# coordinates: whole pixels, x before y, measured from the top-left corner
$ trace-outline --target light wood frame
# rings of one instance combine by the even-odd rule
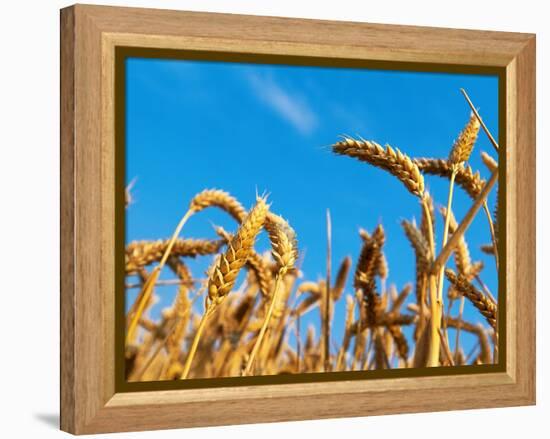
[[[174,11],[77,5],[61,10],[61,429],[75,434],[261,422],[535,404],[535,36],[527,34],[413,27]],[[286,384],[223,388],[116,393],[114,379],[114,183],[114,53],[117,46],[151,47],[213,51],[343,58],[421,63],[502,67],[506,80],[506,234],[507,238],[506,277],[506,366],[503,372],[463,375],[314,383]]]

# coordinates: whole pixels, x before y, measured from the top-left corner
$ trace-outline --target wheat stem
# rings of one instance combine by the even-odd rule
[[[493,173],[489,181],[485,185],[483,189],[457,228],[432,265],[431,273],[437,272],[441,265],[445,264],[452,252],[458,241],[463,235],[473,220],[478,211],[494,185],[498,179],[498,171]]]
[[[298,315],[296,319],[296,357],[297,355],[296,364],[296,372],[299,373],[301,368],[300,366],[301,352],[302,351],[301,346],[301,330],[300,319],[300,315]]]
[[[202,316],[198,327],[197,328],[191,347],[188,353],[184,367],[182,372],[179,379],[187,379],[191,366],[193,359],[195,354],[203,331],[206,325],[209,316],[213,313],[216,308],[215,304],[207,301],[206,307],[205,311]]]
[[[323,335],[324,339],[323,344],[323,358],[324,372],[329,371],[330,367],[330,343],[331,309],[331,221],[330,212],[327,208],[326,217],[327,225],[327,244],[326,267],[326,282],[324,306],[324,328]]]
[[[435,245],[433,233],[433,227],[432,218],[429,205],[428,204],[428,200],[424,196],[421,203],[425,212],[425,216],[427,224],[427,230],[429,231],[428,236],[428,243],[430,247],[431,256],[435,255]]]
[[[249,357],[245,368],[242,374],[244,376],[249,375],[255,359],[261,345],[269,323],[274,310],[275,305],[278,299],[279,292],[282,278],[286,274],[286,270],[283,267],[278,273],[276,277],[274,291],[267,313],[251,353]]]
[[[451,209],[453,196],[454,184],[458,166],[454,165],[450,178],[447,206],[445,213],[445,217],[443,233],[442,244],[442,248],[444,248],[448,240],[449,226],[452,213]],[[443,293],[444,263],[439,272],[437,285],[438,289],[437,298],[437,312],[436,316],[439,323],[441,318],[441,314],[444,306],[443,301]],[[444,333],[446,339],[447,337],[446,326],[444,329]]]
[[[458,362],[460,347],[460,331],[462,326],[462,322],[465,300],[464,294],[463,296],[462,294],[460,301],[459,312],[456,329],[455,344],[455,352],[454,354],[455,362]]]
[[[181,219],[174,232],[159,263],[154,269],[144,285],[141,294],[141,300],[129,324],[127,333],[126,344],[130,344],[134,339],[135,333],[138,323],[141,318],[146,305],[149,301],[155,284],[160,275],[160,273],[167,260],[176,241],[184,225],[188,219],[193,213],[193,209],[189,209]]]
[[[454,366],[455,364],[453,360],[447,340],[441,329],[439,329],[438,332],[438,337],[440,338],[440,342],[443,347],[443,352],[445,355],[448,361],[450,366]]]
[[[488,221],[493,247],[493,253],[495,260],[497,272],[498,274],[499,269],[499,265],[498,250],[497,243],[494,226],[491,213],[488,207],[486,199],[483,204],[483,207]]]
[[[427,358],[427,367],[437,367],[439,364],[440,338],[439,337],[440,321],[437,317],[438,313],[437,296],[437,287],[435,275],[431,272],[428,277],[430,297],[431,318],[430,319],[430,335],[429,352]],[[425,211],[427,224],[427,230],[431,231],[428,235],[428,240],[430,247],[431,258],[433,261],[433,256],[435,253],[435,246],[433,234],[433,226],[431,218],[431,213],[429,207],[427,197],[422,197],[422,204]]]
[[[179,319],[175,319],[168,328],[166,332],[167,332],[163,339],[159,342],[157,342],[157,346],[144,365],[136,374],[135,379],[137,381],[141,381],[143,376],[148,369],[158,356],[163,348],[165,347],[168,340]]]
[[[460,90],[462,94],[463,94],[469,105],[472,111],[478,120],[481,126],[485,132],[489,139],[491,143],[497,152],[499,151],[499,146],[497,142],[495,140],[486,126],[478,112],[474,106],[467,93],[462,87]]]

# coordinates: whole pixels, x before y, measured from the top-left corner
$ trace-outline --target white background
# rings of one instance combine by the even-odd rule
[[[0,276],[0,435],[4,437],[56,437],[65,434],[58,431],[59,379],[59,170],[59,9],[70,3],[52,0],[20,1],[3,1],[0,13]],[[543,310],[549,305],[544,273],[549,259],[542,249],[549,249],[547,193],[550,189],[543,165],[549,162],[548,137],[548,41],[549,35],[545,2],[526,0],[484,2],[467,0],[455,2],[416,0],[412,1],[307,1],[289,0],[250,1],[242,0],[218,1],[133,1],[110,1],[109,4],[266,15],[464,28],[529,32],[537,34],[537,112],[538,174],[537,178],[538,272],[537,318],[538,322],[537,407],[530,407],[301,422],[123,434],[115,437],[181,437],[202,439],[237,436],[241,439],[314,436],[391,438],[400,435],[410,438],[519,437],[548,437],[549,395],[547,373],[549,352],[548,333],[550,319],[543,319]]]

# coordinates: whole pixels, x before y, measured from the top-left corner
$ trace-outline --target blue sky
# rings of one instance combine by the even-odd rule
[[[131,58],[126,61],[127,101],[127,124],[126,167],[127,182],[136,179],[132,194],[135,200],[127,211],[127,240],[168,238],[193,195],[207,187],[228,190],[248,208],[253,204],[256,192],[268,192],[272,210],[288,219],[297,232],[301,249],[305,256],[302,267],[305,279],[317,280],[325,274],[326,231],[325,212],[330,209],[332,221],[334,268],[348,254],[355,260],[360,250],[359,227],[371,230],[382,221],[387,235],[385,250],[390,270],[389,283],[395,283],[398,289],[414,279],[414,256],[400,224],[403,219],[419,218],[420,210],[417,200],[395,179],[382,171],[350,158],[334,155],[329,147],[343,135],[359,136],[398,148],[411,156],[447,157],[452,143],[469,118],[470,111],[459,89],[466,89],[494,136],[498,137],[498,78],[493,76],[383,71],[377,70],[144,59]],[[486,219],[480,214],[466,233],[472,257],[485,263],[484,280],[496,296],[497,278],[493,260],[479,251],[479,244],[490,242]],[[195,215],[184,228],[183,237],[214,237],[212,222],[233,231],[236,225],[222,213],[211,210]],[[487,172],[480,159],[481,150],[496,156],[484,134],[480,133],[470,164],[487,178]],[[426,177],[426,185],[439,204],[446,204],[448,181],[435,177]],[[455,193],[453,208],[459,220],[470,206],[470,199],[459,189]],[[174,288],[163,287],[156,290],[161,299],[152,312],[154,316],[173,299]],[[341,339],[345,301],[341,300],[335,312],[334,335],[337,344]],[[205,258],[190,264],[196,275],[201,278],[211,259]],[[466,317],[479,322],[479,315],[467,305]],[[318,327],[318,313],[312,312],[305,321]],[[263,236],[258,242],[259,251],[269,248],[267,239]],[[438,245],[442,235],[442,221],[438,221]],[[352,294],[350,281],[345,292]]]

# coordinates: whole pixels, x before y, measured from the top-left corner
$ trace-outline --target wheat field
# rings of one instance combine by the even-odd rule
[[[257,195],[254,205],[248,208],[225,190],[208,188],[192,197],[171,238],[128,242],[125,251],[126,295],[125,374],[128,381],[147,381],[267,375],[491,364],[498,363],[498,305],[496,292],[491,292],[484,280],[484,264],[470,257],[470,246],[476,246],[491,255],[498,273],[498,203],[490,207],[487,196],[495,188],[498,175],[498,147],[466,93],[462,91],[470,108],[465,106],[465,125],[445,157],[414,157],[391,146],[382,146],[374,141],[345,136],[331,146],[333,160],[358,160],[365,163],[364,173],[375,167],[387,172],[418,202],[418,210],[411,213],[411,219],[398,219],[410,246],[401,257],[411,257],[416,276],[399,288],[392,283],[385,247],[388,237],[381,222],[372,230],[359,229],[355,247],[349,249],[350,256],[332,262],[331,245],[333,238],[329,211],[326,220],[326,235],[318,238],[327,242],[325,274],[321,279],[306,279],[300,269],[304,256],[300,244],[300,230],[293,230],[292,219],[272,210],[270,195]],[[235,228],[229,230],[213,225],[217,238],[188,237],[185,232],[187,221],[207,209],[220,209],[234,220]],[[162,284],[177,285],[177,294],[172,304],[155,320],[149,313]],[[482,242],[468,242],[465,233],[475,216],[483,216],[486,224],[486,239]],[[471,199],[471,207],[461,219],[454,216],[453,198],[456,191],[464,191]],[[448,180],[448,197],[442,200],[434,200],[427,189],[430,178]],[[468,163],[472,154],[479,154],[491,176],[487,181]],[[207,273],[193,273],[187,261],[202,257],[211,262]],[[476,146],[478,136],[487,135],[494,147],[494,151],[480,151]],[[255,244],[260,235],[267,237],[271,246],[270,253],[259,252]],[[464,308],[467,302],[476,310],[476,319],[465,319]],[[303,327],[305,315],[317,315],[318,325]],[[335,307],[341,302],[345,304],[345,314],[335,319]],[[131,183],[126,190],[126,206],[133,204]],[[468,350],[463,342],[466,333],[476,341]],[[138,276],[139,282],[131,286],[130,278]],[[437,237],[436,224],[444,231]],[[135,297],[128,293],[137,288]]]

